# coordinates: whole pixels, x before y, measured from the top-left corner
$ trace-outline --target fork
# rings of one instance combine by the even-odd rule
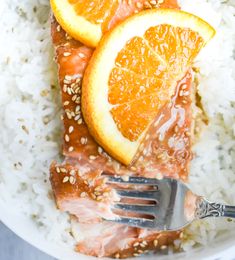
[[[212,202],[200,196],[193,194],[189,188],[182,182],[174,179],[166,178],[161,180],[138,177],[131,177],[127,178],[108,176],[108,183],[113,184],[118,184],[121,189],[115,188],[118,195],[122,198],[135,199],[130,203],[126,203],[118,202],[113,205],[113,210],[122,211],[129,214],[136,213],[140,215],[140,217],[123,216],[118,213],[117,218],[111,221],[134,227],[159,230],[160,231],[172,231],[181,229],[196,219],[203,219],[209,217],[222,217],[235,218],[235,206],[230,206]],[[135,189],[130,189],[130,185],[135,185]],[[143,185],[149,189],[143,190]]]

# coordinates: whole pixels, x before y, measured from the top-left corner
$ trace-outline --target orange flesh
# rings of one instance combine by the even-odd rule
[[[114,0],[104,0],[94,1],[74,0],[68,0],[69,3],[73,6],[76,11],[77,14],[84,17],[84,18],[88,20],[92,23],[103,23],[118,6],[118,2]]]
[[[193,60],[199,52],[203,45],[203,40],[198,33],[189,30],[191,29],[174,27],[169,25],[161,25],[148,29],[145,33],[144,38],[139,37],[135,37],[128,41],[125,47],[118,54],[116,60],[115,67],[110,74],[108,99],[110,104],[114,105],[111,111],[114,120],[122,135],[132,141],[136,141],[143,132],[153,120],[156,116],[158,112],[174,93],[176,81],[180,79],[185,73],[187,69],[192,63]]]
[[[118,23],[133,14],[147,8],[161,7],[162,8],[179,8],[176,0],[170,0],[164,1],[158,5],[157,0],[155,5],[154,1],[142,0],[124,0],[120,1],[116,0],[101,0],[97,1],[89,0],[86,1],[82,0],[67,0],[73,7],[77,14],[83,17],[90,22],[94,24],[101,24],[103,33],[107,31],[114,27]]]

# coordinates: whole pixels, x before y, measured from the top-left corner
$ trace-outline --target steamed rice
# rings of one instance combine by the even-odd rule
[[[71,227],[69,216],[58,211],[55,206],[51,193],[51,187],[48,179],[49,175],[49,165],[52,160],[59,157],[61,135],[59,86],[56,81],[56,67],[53,61],[53,50],[50,37],[49,4],[47,0],[12,0],[10,1],[0,1],[0,47],[0,83],[0,156],[1,160],[0,169],[0,200],[27,217],[34,222],[47,241],[52,241],[72,249],[75,241],[69,232]],[[202,52],[195,63],[195,67],[200,67],[200,74],[196,75],[199,79],[198,91],[201,96],[204,110],[209,119],[209,123],[201,134],[200,138],[194,146],[195,157],[192,162],[190,178],[190,185],[194,192],[213,200],[235,205],[235,63],[234,59],[235,35],[235,6],[234,1],[211,0],[180,0],[183,10],[189,11],[200,16],[212,24],[217,30],[217,35]],[[222,220],[211,219],[199,222],[195,222],[186,229],[183,244],[183,249],[187,250],[196,245],[205,245],[224,233],[235,229],[235,223]]]

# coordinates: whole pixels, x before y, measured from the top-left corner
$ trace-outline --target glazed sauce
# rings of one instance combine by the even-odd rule
[[[61,165],[53,163],[51,167],[51,181],[58,207],[62,210],[70,211],[59,206],[62,200],[69,200],[72,198],[83,198],[84,194],[91,200],[101,203],[110,203],[114,197],[112,193],[112,189],[106,185],[104,174],[133,175],[143,176],[155,178],[161,178],[165,176],[187,180],[189,163],[191,159],[191,127],[192,123],[191,104],[191,73],[189,72],[176,84],[175,93],[170,100],[159,112],[156,118],[148,130],[137,154],[132,164],[128,166],[123,165],[112,158],[98,145],[90,134],[86,124],[81,113],[81,86],[82,80],[86,67],[94,50],[76,41],[66,34],[57,22],[53,19],[52,26],[52,37],[56,52],[56,59],[58,66],[59,80],[62,96],[63,111],[62,119],[64,126],[64,132],[63,153],[65,160]],[[128,227],[134,236],[125,249],[108,255],[110,255],[116,258],[123,258],[131,256],[136,256],[151,250],[165,249],[166,245],[172,244],[174,240],[180,237],[181,231],[161,233],[155,231],[151,232],[145,230]],[[129,11],[125,14],[119,11],[113,17],[109,22],[103,25],[103,31],[108,30],[116,24],[134,12],[144,8],[133,1],[138,9],[133,8],[127,9],[126,7],[127,1],[122,1],[120,8],[124,8]],[[177,1],[172,0],[162,2],[162,7],[178,8]],[[78,243],[77,250],[82,251],[81,247]],[[101,187],[99,191],[96,186]]]

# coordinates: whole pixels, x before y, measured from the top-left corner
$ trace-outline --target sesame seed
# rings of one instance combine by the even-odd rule
[[[103,150],[101,147],[98,147],[98,153],[101,154],[102,154]]]
[[[22,125],[22,129],[24,130],[26,134],[29,134],[29,132],[26,126],[24,125]]]
[[[43,117],[43,120],[44,124],[47,124],[50,120],[48,116],[44,116],[46,117]]]
[[[74,88],[76,85],[76,83],[72,83],[71,86],[71,88]]]
[[[82,93],[81,92],[81,91],[80,87],[79,87],[75,89],[75,93],[78,94]]]
[[[143,254],[144,252],[144,251],[139,249],[138,252],[138,253]]]
[[[139,246],[139,242],[136,242],[132,245],[135,247]]]
[[[71,40],[72,38],[70,35],[66,34],[66,38],[67,40]]]
[[[75,114],[78,115],[78,114],[81,115],[81,111],[75,111]]]
[[[67,57],[71,55],[71,53],[69,52],[64,52],[63,55],[65,57]]]
[[[164,250],[168,247],[166,245],[162,245],[160,248],[162,250]]]
[[[71,84],[71,81],[69,80],[64,79],[64,81],[63,79],[64,84]]]
[[[77,83],[79,83],[81,80],[81,78],[78,78],[74,81]]]
[[[133,256],[138,257],[139,255],[140,254],[134,253]]]
[[[80,111],[81,108],[80,105],[77,105],[75,109],[76,112]]]
[[[103,197],[102,196],[98,196],[96,199],[97,201],[101,201]]]
[[[120,258],[120,254],[118,252],[116,255],[115,253],[115,258],[118,259]]]
[[[63,179],[63,183],[65,183],[69,181],[69,177],[67,176],[66,175]]]
[[[85,58],[85,55],[83,53],[79,53],[78,56],[81,58]]]
[[[75,117],[75,114],[72,110],[71,112],[71,116],[74,117]]]
[[[75,116],[74,120],[77,121],[81,118],[81,115],[79,114]]]
[[[82,145],[86,144],[87,140],[86,138],[82,137],[80,140],[80,141]]]
[[[67,173],[67,170],[64,168],[60,168],[60,171],[63,173]]]
[[[68,101],[66,101],[63,103],[65,107],[66,106],[69,105],[70,102]]]
[[[72,119],[72,116],[70,112],[68,111],[67,110],[66,114],[68,118],[68,119]]]
[[[87,193],[86,192],[82,192],[80,195],[80,197],[84,198],[85,196],[86,198]]]
[[[158,240],[154,240],[153,243],[155,248],[156,247],[158,246]]]
[[[181,232],[179,236],[179,237],[181,240],[184,236],[183,232]]]
[[[74,130],[74,127],[72,126],[70,126],[68,132],[69,130],[70,135]]]
[[[101,186],[97,186],[96,188],[95,186],[95,191],[101,191],[102,189],[102,187]]]
[[[77,122],[79,125],[82,124],[83,120],[81,119],[80,118]]]
[[[145,241],[143,241],[141,242],[145,245],[147,245],[149,244]]]
[[[67,90],[67,85],[64,85],[63,88],[63,92],[65,92],[66,94]]]
[[[61,115],[60,118],[62,122],[64,119],[64,115]]]
[[[60,173],[60,168],[58,167],[56,167],[56,172],[59,173]]]
[[[80,104],[80,97],[78,97],[75,101],[76,104]]]
[[[72,76],[66,75],[65,76],[65,80],[71,81],[72,80]]]
[[[73,101],[75,101],[77,99],[77,95],[75,95],[77,94],[73,95],[72,100]]]
[[[73,176],[71,176],[69,177],[69,181],[71,184],[75,184],[76,180]]]
[[[184,94],[184,96],[188,96],[189,95],[189,91],[185,91]]]
[[[89,158],[91,160],[95,160],[96,158],[96,156],[92,155],[90,155]]]
[[[72,169],[73,170],[70,170],[69,174],[73,176],[76,174],[76,170]]]
[[[61,28],[59,24],[56,28],[57,31],[60,32]]]
[[[67,88],[67,92],[70,96],[72,93],[72,92],[71,88]]]
[[[70,139],[68,135],[66,133],[65,137],[65,141],[68,142],[70,141]]]
[[[74,147],[72,146],[70,146],[68,150],[70,152],[74,151]]]

